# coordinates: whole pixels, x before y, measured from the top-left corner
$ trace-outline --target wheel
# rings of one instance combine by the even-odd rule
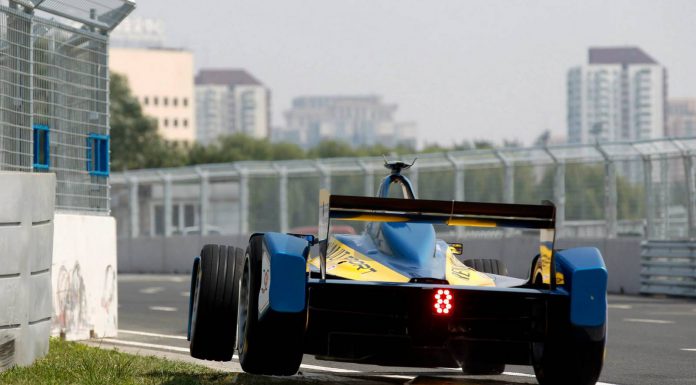
[[[190,298],[190,354],[195,358],[218,361],[230,361],[234,352],[236,333],[238,288],[239,273],[235,274],[236,268],[235,257],[242,255],[242,250],[237,248],[219,245],[205,245],[201,251],[200,258],[195,260],[193,268]]]
[[[550,338],[545,344],[541,358],[534,366],[535,374],[540,385],[553,385],[557,384],[578,385],[594,385],[598,380],[602,369],[605,353],[606,331],[606,324],[592,333],[603,335],[600,339],[593,340],[586,331],[578,328],[573,328],[564,338],[560,337]]]
[[[477,271],[485,273],[489,273],[499,275],[508,275],[508,271],[506,266],[501,260],[495,259],[467,259],[462,261],[466,266],[470,267]]]
[[[505,369],[505,363],[493,363],[483,362],[471,361],[469,362],[464,362],[461,367],[464,374],[471,375],[498,375],[503,373]]]
[[[252,238],[246,253],[239,291],[238,340],[239,361],[244,371],[253,374],[278,375],[294,375],[298,370],[303,356],[302,345],[306,320],[306,312],[292,313],[279,313],[267,308],[259,318],[259,295],[261,286],[263,255],[268,253],[262,235],[257,235]]]

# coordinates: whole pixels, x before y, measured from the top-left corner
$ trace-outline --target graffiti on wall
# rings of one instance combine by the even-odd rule
[[[64,266],[60,267],[56,284],[55,296],[56,302],[54,308],[53,329],[59,329],[61,334],[65,335],[69,333],[88,334],[92,328],[89,323],[86,293],[85,286],[79,263],[75,262],[74,267],[70,270]]]

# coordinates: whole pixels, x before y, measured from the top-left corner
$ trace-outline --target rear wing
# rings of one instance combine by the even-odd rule
[[[329,234],[330,234],[330,219],[376,222],[401,222],[426,223],[453,226],[481,227],[490,228],[496,227],[536,229],[540,229],[540,253],[543,282],[554,288],[556,279],[553,258],[553,250],[555,238],[555,207],[551,201],[545,201],[538,205],[449,201],[368,197],[356,196],[330,195],[328,190],[320,190],[320,198],[318,240],[321,245],[321,275],[325,279],[326,247]]]

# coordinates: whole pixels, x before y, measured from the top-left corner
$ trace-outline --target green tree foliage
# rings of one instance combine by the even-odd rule
[[[115,171],[146,168],[171,167],[186,164],[187,154],[188,149],[175,143],[167,143],[158,135],[155,121],[143,115],[140,104],[131,93],[126,77],[112,72],[110,83],[111,168]]]

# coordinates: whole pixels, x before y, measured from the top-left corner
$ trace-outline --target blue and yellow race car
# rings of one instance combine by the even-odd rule
[[[400,172],[410,166],[402,162],[384,162],[391,173],[382,182],[378,197],[343,196],[320,192],[319,235],[253,233],[246,248],[206,244],[193,263],[189,316],[190,354],[196,358],[229,362],[236,349],[243,371],[256,374],[291,375],[297,372],[305,353],[321,359],[405,367],[460,367],[465,374],[502,374],[506,364],[532,365],[540,384],[592,385],[598,380],[604,360],[607,318],[607,273],[602,257],[596,247],[554,250],[555,208],[550,202],[532,205],[423,200],[416,198],[409,180]],[[436,239],[436,226],[509,227],[540,231],[539,254],[530,256],[529,276],[524,279],[509,276],[503,262],[493,259],[465,259],[464,245]],[[331,234],[331,221],[365,221],[362,234]],[[392,186],[400,186],[402,198],[389,198]]]

